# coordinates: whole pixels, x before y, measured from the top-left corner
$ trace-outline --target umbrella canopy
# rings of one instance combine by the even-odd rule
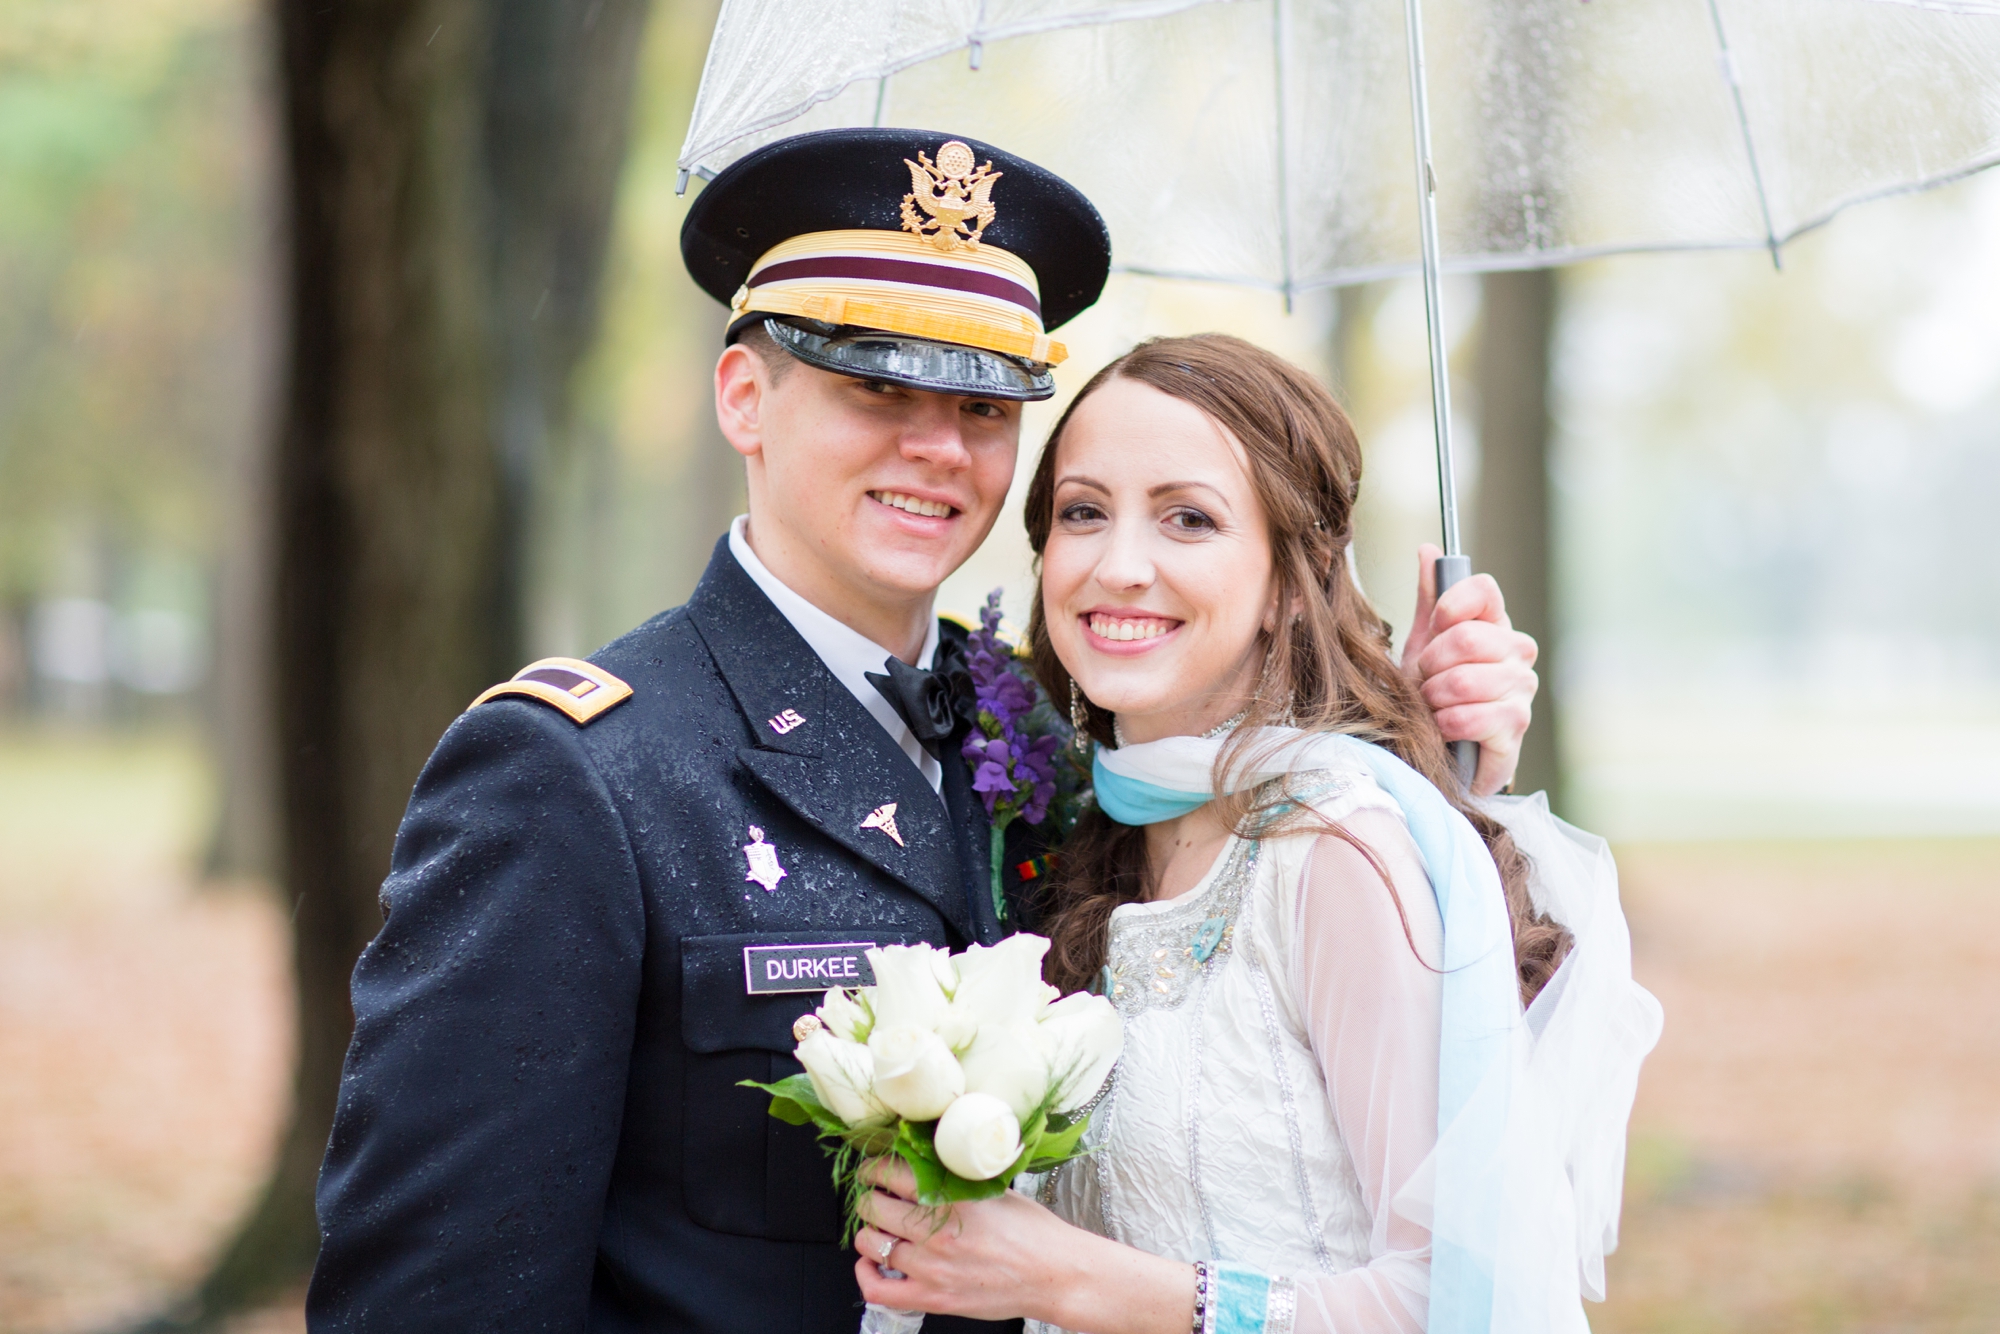
[[[707,176],[758,144],[804,129],[875,124],[931,127],[997,142],[1078,184],[1107,217],[1117,270],[1251,284],[1291,292],[1418,271],[1420,261],[1403,0],[815,0],[725,0],[679,165]],[[1443,268],[1460,271],[1551,266],[1618,251],[1780,246],[1854,202],[1947,182],[2000,161],[2000,3],[1952,0],[1427,0],[1424,18]]]
[[[1255,285],[1294,293],[1420,271],[1425,281],[1443,547],[1435,578],[1440,591],[1471,572],[1460,548],[1439,272],[1549,267],[1616,252],[1759,247],[1780,261],[1783,244],[1856,202],[1945,183],[2000,162],[2000,0],[1428,0],[1327,0],[814,0],[724,0],[679,168],[707,176],[769,139],[810,129],[869,125],[931,128],[999,143],[1081,187],[1106,217],[1117,271]],[[1477,757],[1471,742],[1453,746],[1468,781]]]

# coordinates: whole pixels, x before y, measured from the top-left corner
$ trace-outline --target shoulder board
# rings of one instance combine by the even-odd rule
[[[487,689],[474,700],[472,708],[498,697],[513,695],[530,697],[555,707],[579,724],[586,724],[634,694],[628,683],[587,661],[564,657],[550,657],[532,663],[509,680]]]

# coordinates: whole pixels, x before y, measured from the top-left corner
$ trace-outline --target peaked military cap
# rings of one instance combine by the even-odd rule
[[[782,139],[750,153],[719,173],[693,202],[680,236],[684,262],[701,288],[730,307],[729,340],[759,322],[792,355],[821,369],[930,391],[1019,400],[1045,399],[1055,392],[1051,368],[1068,354],[1049,334],[1098,299],[1109,271],[1110,246],[1103,219],[1078,189],[1034,164],[979,141],[926,130],[875,128],[821,131]]]

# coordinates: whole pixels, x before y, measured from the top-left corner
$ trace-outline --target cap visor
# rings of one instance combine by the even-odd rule
[[[1054,396],[1053,375],[1048,367],[996,352],[891,333],[841,326],[822,334],[786,320],[766,318],[763,325],[775,342],[800,361],[826,371],[856,378],[885,381],[928,392],[1016,401],[1040,401]]]

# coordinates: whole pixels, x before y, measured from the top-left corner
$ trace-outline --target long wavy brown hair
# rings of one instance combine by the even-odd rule
[[[1344,839],[1363,853],[1395,894],[1379,860],[1357,840],[1290,800],[1282,782],[1228,795],[1223,783],[1260,724],[1288,723],[1304,729],[1349,734],[1384,746],[1433,782],[1479,831],[1499,868],[1508,907],[1523,1002],[1530,1001],[1553,974],[1573,941],[1567,930],[1535,910],[1527,886],[1529,865],[1501,824],[1463,800],[1431,711],[1390,655],[1391,631],[1352,580],[1346,557],[1362,467],[1361,447],[1347,415],[1320,382],[1276,355],[1230,335],[1151,339],[1099,371],[1064,412],[1040,457],[1025,502],[1027,532],[1039,566],[1054,520],[1055,465],[1064,431],[1079,405],[1116,377],[1136,381],[1200,408],[1240,444],[1267,521],[1279,607],[1297,612],[1266,638],[1264,673],[1246,716],[1216,764],[1216,790],[1223,814],[1240,834],[1260,837],[1309,827]],[[1144,899],[1150,876],[1143,828],[1119,824],[1094,807],[1085,814],[1066,843],[1039,902],[1040,918],[1052,942],[1045,967],[1049,982],[1066,992],[1091,986],[1106,961],[1109,918],[1115,906]],[[1053,700],[1071,699],[1071,679],[1053,650],[1038,584],[1029,633],[1034,671]],[[1084,700],[1088,733],[1101,744],[1114,745],[1111,714]]]

